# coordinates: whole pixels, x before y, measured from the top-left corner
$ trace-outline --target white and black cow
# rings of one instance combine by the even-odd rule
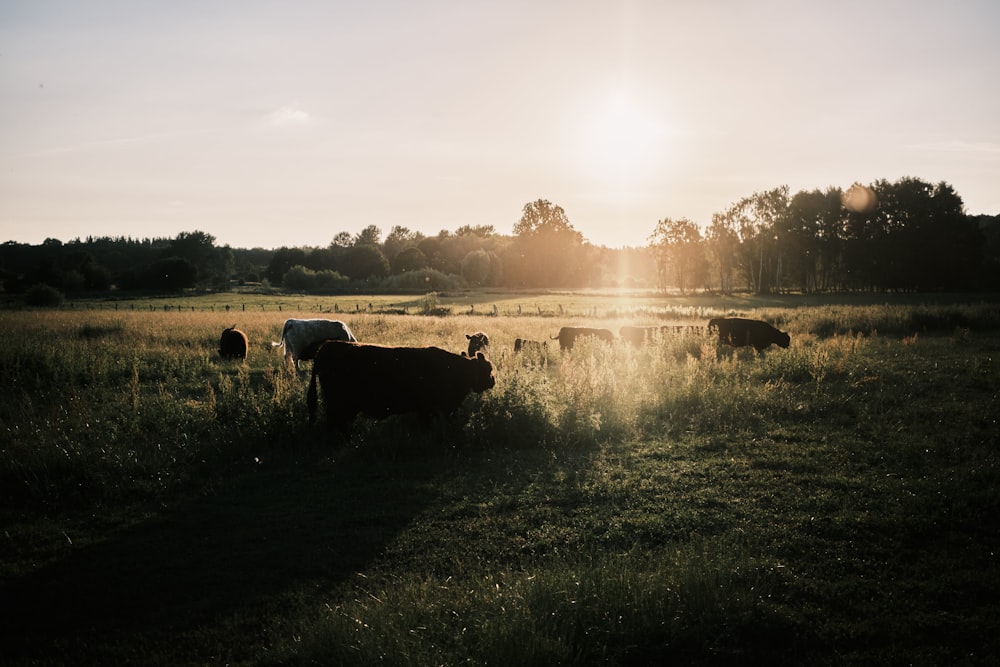
[[[356,342],[356,339],[345,323],[338,320],[316,319],[287,319],[284,323],[280,341],[271,343],[273,347],[285,346],[285,360],[286,366],[290,359],[296,370],[299,370],[298,361],[311,359],[315,353],[319,343],[326,340],[336,340]]]

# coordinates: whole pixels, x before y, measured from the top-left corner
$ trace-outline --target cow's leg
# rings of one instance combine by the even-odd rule
[[[349,433],[350,427],[358,412],[350,409],[338,408],[331,408],[329,417],[328,426],[330,430],[338,432],[345,436]]]

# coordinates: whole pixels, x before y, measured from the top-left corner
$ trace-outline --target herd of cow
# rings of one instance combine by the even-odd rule
[[[329,427],[346,432],[357,414],[380,418],[414,411],[423,417],[454,411],[471,391],[480,393],[494,386],[493,366],[483,353],[489,346],[488,334],[481,332],[466,335],[469,347],[459,355],[436,347],[396,347],[359,343],[346,324],[338,320],[315,319],[289,319],[284,322],[280,339],[271,346],[285,348],[285,362],[299,371],[299,360],[314,361],[307,396],[310,423],[315,421],[317,406],[317,378],[323,394]],[[774,344],[784,348],[790,347],[790,336],[763,321],[740,318],[714,318],[708,322],[707,331],[718,334],[720,343],[736,347],[749,346],[760,352]],[[619,331],[621,340],[636,346],[655,342],[661,336],[682,332],[705,333],[705,327],[649,326],[645,327],[623,326]],[[558,340],[561,351],[570,351],[578,340],[590,338],[612,343],[616,337],[608,328],[562,327],[552,340]],[[219,353],[223,358],[246,358],[249,347],[248,335],[232,326],[221,333]],[[516,338],[513,352],[545,349],[547,342]]]

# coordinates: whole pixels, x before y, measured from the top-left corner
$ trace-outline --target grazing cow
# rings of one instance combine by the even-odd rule
[[[434,347],[393,347],[337,341],[331,341],[320,347],[314,362],[307,400],[311,424],[316,419],[317,399],[316,383],[318,378],[322,389],[330,429],[338,428],[346,432],[357,414],[362,413],[374,418],[382,418],[399,413],[415,412],[423,417],[448,413],[458,408],[470,391],[481,392],[494,387],[493,367],[481,352],[471,358]]]
[[[490,342],[486,333],[481,331],[473,334],[465,334],[469,342],[468,344],[467,357],[475,357],[477,352],[484,350],[489,346]]]
[[[595,337],[606,342],[613,342],[615,336],[610,330],[602,328],[570,327],[562,327],[557,336],[552,337],[552,340],[559,340],[561,351],[567,351],[572,349],[577,339],[583,337]]]
[[[356,341],[356,339],[346,324],[338,320],[316,319],[287,319],[284,323],[280,341],[271,343],[273,347],[285,346],[285,360],[286,366],[291,359],[296,371],[299,370],[298,361],[313,358],[319,343],[328,339],[333,340]]]
[[[233,326],[224,330],[220,336],[219,353],[220,357],[224,358],[233,358],[246,359],[249,344],[247,335],[243,332],[237,329]]]
[[[751,346],[759,353],[769,347],[772,343],[787,349],[791,343],[789,334],[778,330],[764,321],[739,318],[712,318],[708,324],[709,331],[717,330],[719,334],[719,341],[734,347]]]

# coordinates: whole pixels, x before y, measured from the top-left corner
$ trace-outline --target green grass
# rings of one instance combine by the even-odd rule
[[[585,343],[566,356],[552,343],[543,356],[512,355],[514,337],[545,339],[589,310],[576,313],[430,317],[371,313],[341,314],[361,340],[463,349],[467,331],[487,330],[498,378],[495,389],[470,399],[454,418],[423,427],[408,415],[378,423],[360,419],[346,442],[330,441],[322,423],[309,427],[304,406],[305,380],[281,367],[280,353],[269,348],[288,312],[110,310],[0,313],[0,501],[0,624],[6,662],[13,664],[471,664],[580,665],[801,663],[838,664],[989,664],[1000,647],[993,631],[1000,609],[998,432],[997,307],[986,304],[745,304],[741,312],[770,318],[792,334],[792,347],[760,356],[687,333],[641,349]],[[592,305],[596,324],[695,323],[717,303],[666,308]],[[251,336],[247,364],[217,360],[218,334],[235,322]]]

